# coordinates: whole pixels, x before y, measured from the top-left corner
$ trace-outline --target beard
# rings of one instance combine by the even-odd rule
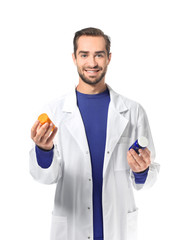
[[[94,76],[90,76],[89,78],[84,75],[84,68],[82,72],[79,67],[78,69],[77,67],[77,69],[79,76],[82,80],[84,82],[87,84],[91,85],[95,85],[101,81],[105,76],[107,70],[107,66],[103,71],[100,76],[96,77]],[[102,70],[102,68],[99,69]],[[94,80],[91,80],[92,79]]]

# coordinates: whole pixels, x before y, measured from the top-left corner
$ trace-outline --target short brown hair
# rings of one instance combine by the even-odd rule
[[[97,28],[89,27],[90,28],[86,28],[76,32],[73,40],[74,50],[74,54],[76,58],[76,52],[78,47],[77,43],[79,38],[82,36],[100,36],[104,38],[106,43],[106,48],[108,57],[109,57],[110,51],[110,47],[111,43],[110,41],[110,37],[104,34],[104,32]]]

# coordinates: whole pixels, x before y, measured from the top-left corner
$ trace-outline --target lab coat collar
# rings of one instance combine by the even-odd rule
[[[115,92],[108,84],[106,84],[109,91],[110,96],[110,100],[111,104],[114,108],[116,111],[120,113],[128,110],[127,105],[126,107],[125,103],[120,95]],[[77,87],[75,84],[75,86],[72,91],[71,91],[68,93],[64,103],[62,111],[63,110],[65,112],[74,112],[76,110],[77,106],[76,88]]]

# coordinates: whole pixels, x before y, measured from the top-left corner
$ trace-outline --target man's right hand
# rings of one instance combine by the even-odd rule
[[[53,147],[53,140],[57,132],[57,128],[56,126],[52,132],[52,130],[54,125],[55,124],[51,123],[52,124],[46,123],[42,125],[38,119],[34,124],[32,128],[31,129],[31,137],[33,141],[34,141],[36,145],[45,150],[51,150]]]

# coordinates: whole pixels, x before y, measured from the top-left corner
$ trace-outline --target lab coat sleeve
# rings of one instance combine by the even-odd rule
[[[133,185],[136,190],[145,189],[152,187],[155,182],[156,182],[160,167],[160,165],[159,164],[155,162],[155,155],[156,157],[155,149],[153,141],[149,124],[148,119],[146,113],[140,104],[139,106],[138,104],[137,113],[137,138],[141,136],[144,136],[148,138],[149,143],[148,148],[151,152],[151,162],[146,180],[144,184],[136,184],[135,182],[135,178],[133,173],[131,169],[130,171],[130,175],[132,182]]]
[[[63,169],[63,161],[62,161],[58,151],[57,144],[54,144],[54,149],[53,160],[51,166],[48,168],[43,168],[39,166],[36,157],[35,146],[33,143],[33,146],[29,153],[29,165],[30,173],[35,180],[41,183],[46,184],[50,184],[57,183],[60,178],[62,177]]]
[[[30,173],[35,180],[41,183],[46,184],[50,184],[57,183],[60,178],[62,177],[64,164],[63,159],[62,152],[60,155],[60,152],[58,148],[58,143],[56,139],[56,135],[54,139],[53,159],[51,164],[49,168],[43,168],[38,165],[36,154],[35,144],[36,143],[32,142],[32,147],[29,153],[29,167]],[[50,105],[46,105],[38,112],[37,116],[38,115],[42,113],[47,113],[50,118],[56,126],[57,122],[54,116],[53,108],[50,107]],[[58,131],[57,134],[58,136]]]

